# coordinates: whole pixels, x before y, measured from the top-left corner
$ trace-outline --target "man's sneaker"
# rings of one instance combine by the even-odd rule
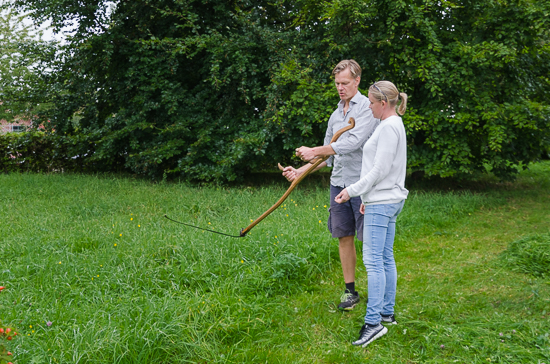
[[[359,339],[356,341],[352,342],[353,345],[366,347],[366,346],[376,339],[382,336],[387,333],[388,329],[380,324],[374,325],[364,324],[361,329]]]
[[[358,292],[355,292],[355,294],[353,294],[346,290],[344,294],[341,297],[341,302],[338,306],[338,309],[345,311],[349,311],[353,309],[360,301],[360,298]]]
[[[381,323],[395,325],[397,325],[397,322],[394,315],[393,314],[391,315],[386,315],[388,316],[382,315],[381,316]]]

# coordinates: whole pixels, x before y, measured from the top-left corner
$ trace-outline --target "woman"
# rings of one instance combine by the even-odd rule
[[[386,333],[388,329],[380,323],[395,324],[394,309],[396,292],[397,274],[393,251],[396,219],[402,209],[408,193],[404,186],[406,171],[406,138],[405,129],[401,118],[396,111],[402,115],[406,112],[407,95],[399,92],[394,84],[388,81],[378,81],[369,88],[368,95],[373,116],[382,120],[373,134],[364,145],[361,176],[359,181],[349,186],[336,196],[335,201],[342,204],[352,197],[360,196],[362,201],[361,211],[364,215],[363,259],[368,275],[368,302],[365,323],[361,328],[359,339],[352,344],[365,346]],[[402,100],[397,108],[398,100]]]

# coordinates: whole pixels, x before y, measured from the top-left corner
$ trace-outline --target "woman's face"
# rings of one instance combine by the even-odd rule
[[[368,97],[370,101],[370,107],[372,111],[374,118],[379,119],[381,119],[382,116],[385,108],[386,102],[382,102],[377,99],[373,97],[371,93],[369,93]]]

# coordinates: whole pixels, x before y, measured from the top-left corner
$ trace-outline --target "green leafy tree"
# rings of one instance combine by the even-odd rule
[[[411,95],[409,109],[404,118],[407,128],[409,144],[409,165],[413,171],[422,171],[429,175],[468,177],[479,171],[491,171],[501,178],[513,178],[518,169],[539,158],[550,139],[550,87],[549,3],[529,1],[380,1],[356,2],[346,0],[319,4],[323,29],[306,24],[301,28],[305,43],[315,47],[306,51],[307,57],[300,57],[297,51],[293,56],[309,67],[320,59],[330,58],[333,64],[340,58],[355,58],[364,67],[362,87],[367,88],[373,81],[384,79],[392,80],[399,89]],[[291,116],[300,106],[303,111],[310,109],[310,104],[304,101],[282,116]]]
[[[47,73],[48,61],[52,59],[55,48],[54,44],[42,40],[42,32],[36,30],[32,24],[24,21],[26,16],[15,12],[12,2],[0,2],[0,103],[0,119],[11,121],[18,118],[24,118],[28,120],[33,120],[39,112],[46,108],[47,94],[47,87],[42,80],[42,76]]]
[[[262,166],[267,161],[272,162],[277,153],[276,146],[277,131],[266,119],[266,88],[283,56],[283,50],[288,43],[286,11],[268,3],[230,2],[170,1],[150,2],[144,1],[122,2],[110,13],[106,3],[92,1],[84,8],[69,1],[31,3],[19,2],[22,9],[34,11],[38,19],[52,18],[54,27],[60,28],[73,18],[78,20],[77,30],[64,49],[64,62],[55,67],[56,109],[50,117],[56,131],[70,134],[85,133],[96,148],[93,158],[112,165],[123,164],[132,171],[154,177],[167,173],[177,173],[193,179],[233,180],[245,172]]]
[[[29,11],[38,22],[50,19],[56,30],[73,23],[75,30],[53,66],[49,82],[56,97],[55,107],[49,115],[56,130],[71,135],[84,134],[84,142],[94,146],[92,157],[103,165],[122,166],[134,172],[155,177],[170,174],[201,180],[233,180],[281,160],[287,163],[295,147],[321,144],[327,121],[338,100],[329,76],[332,67],[342,59],[355,58],[364,68],[361,88],[366,89],[374,80],[387,79],[412,96],[404,119],[408,130],[410,170],[441,176],[470,176],[479,171],[490,170],[502,178],[512,177],[518,169],[537,159],[549,137],[549,2],[519,1],[399,1],[369,0],[362,2],[343,0],[321,2],[303,1],[139,0],[118,2],[114,9],[105,1],[46,0],[38,2],[14,0],[19,10]]]

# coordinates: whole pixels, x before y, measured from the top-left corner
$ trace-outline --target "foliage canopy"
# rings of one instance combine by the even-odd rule
[[[130,171],[155,177],[170,174],[201,180],[234,180],[279,161],[289,163],[295,147],[320,144],[329,116],[339,100],[329,77],[332,67],[342,59],[355,58],[363,68],[362,90],[375,80],[389,79],[410,96],[409,110],[404,117],[409,139],[409,165],[412,171],[424,171],[427,175],[464,176],[489,169],[501,178],[512,177],[518,169],[537,159],[550,139],[550,86],[549,3],[527,0],[505,1],[404,1],[368,0],[361,2],[346,0],[331,1],[163,0],[118,1],[111,9],[107,1],[89,0],[76,3],[68,0],[14,1],[18,9],[31,12],[37,21],[51,20],[56,29],[75,23],[75,31],[59,54],[48,82],[54,86],[55,106],[47,114],[58,133],[81,134],[96,147],[92,158],[108,165],[124,164]]]
[[[42,41],[42,32],[37,30],[31,25],[24,21],[25,15],[18,14],[10,7],[8,2],[0,1],[0,119],[11,121],[18,118],[32,119],[46,105],[40,105],[47,100],[47,85],[41,81],[41,76],[47,73],[47,69],[55,51],[55,46],[53,42]]]

